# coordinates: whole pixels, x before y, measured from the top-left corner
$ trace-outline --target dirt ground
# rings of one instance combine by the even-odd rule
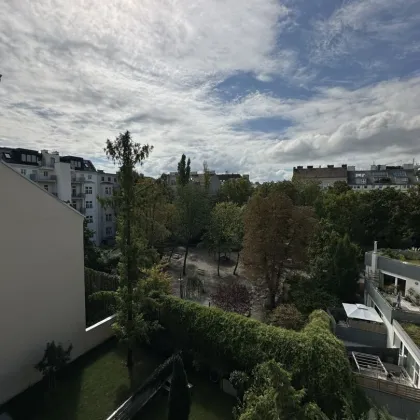
[[[247,286],[252,293],[253,299],[252,311],[251,316],[256,319],[262,319],[263,313],[263,306],[264,296],[257,289],[246,275],[246,270],[243,266],[240,260],[237,271],[237,275],[233,275],[234,268],[236,263],[237,253],[233,252],[227,255],[228,259],[220,262],[220,278],[217,274],[217,256],[205,249],[197,247],[195,248],[190,248],[187,258],[186,278],[196,276],[203,282],[204,292],[199,296],[195,296],[194,300],[199,302],[204,305],[211,305],[211,296],[217,285],[222,282],[239,282]],[[174,295],[180,296],[180,279],[182,272],[185,250],[183,247],[178,247],[174,252],[172,256],[168,271],[172,278],[172,290]],[[167,255],[171,254],[168,251]]]

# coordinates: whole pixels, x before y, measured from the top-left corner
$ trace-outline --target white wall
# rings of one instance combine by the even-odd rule
[[[78,213],[5,165],[0,163],[0,329],[1,335],[0,356],[0,404],[12,397],[40,379],[33,366],[41,359],[46,343],[52,340],[65,344],[72,343],[74,347],[72,354],[75,358],[111,335],[109,324],[101,328],[102,333],[86,331],[85,326],[83,231],[83,217]]]
[[[58,196],[61,200],[66,201],[71,201],[71,177],[70,164],[65,162],[55,162],[55,171],[57,175],[57,188]]]

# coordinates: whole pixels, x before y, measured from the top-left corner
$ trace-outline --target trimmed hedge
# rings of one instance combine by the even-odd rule
[[[164,296],[160,298],[161,305],[158,316],[160,323],[165,329],[174,345],[180,349],[194,351],[207,360],[214,366],[222,367],[228,372],[238,369],[250,372],[257,364],[273,359],[281,363],[293,376],[294,386],[306,388],[308,399],[315,401],[326,414],[340,413],[345,402],[353,409],[353,398],[356,387],[344,346],[330,331],[330,319],[324,311],[315,311],[310,315],[308,324],[301,332],[297,332],[267,325],[240,315],[223,311],[217,308],[209,308],[190,301],[186,301],[172,296]]]

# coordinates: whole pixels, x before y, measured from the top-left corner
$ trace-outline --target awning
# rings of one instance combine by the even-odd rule
[[[344,309],[348,318],[353,319],[357,319],[362,320],[379,323],[383,324],[383,321],[374,308],[361,304],[352,304],[342,303]]]

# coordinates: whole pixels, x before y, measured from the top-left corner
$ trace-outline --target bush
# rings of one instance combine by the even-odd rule
[[[271,325],[288,329],[299,331],[303,327],[304,323],[304,318],[300,311],[292,304],[284,304],[280,305],[268,314],[267,318],[267,322]]]
[[[226,311],[231,312],[235,312],[242,315],[249,315],[251,311],[251,295],[249,291],[246,286],[241,284],[237,282],[233,282],[235,283],[218,284],[215,292],[211,297],[212,302],[218,307]]]
[[[159,320],[177,348],[197,352],[214,366],[223,368],[228,372],[237,369],[250,373],[256,365],[272,359],[281,363],[293,376],[293,385],[298,388],[306,388],[308,398],[315,401],[327,413],[339,413],[345,401],[353,403],[354,380],[343,344],[331,333],[329,317],[324,311],[315,311],[309,318],[309,322],[301,333],[267,325],[237,314],[225,312],[217,308],[210,308],[171,296],[165,296],[160,298]]]

